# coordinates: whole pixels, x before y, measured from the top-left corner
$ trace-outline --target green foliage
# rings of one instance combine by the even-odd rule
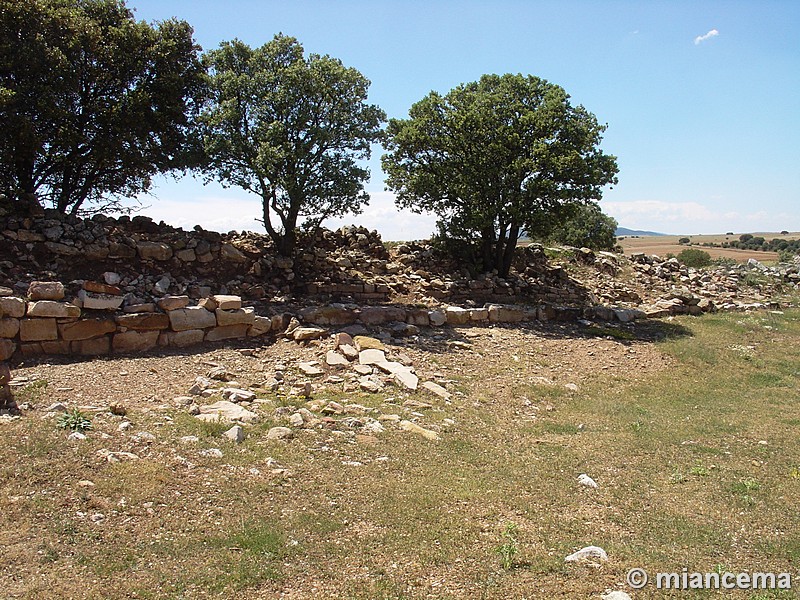
[[[688,244],[691,242],[690,238],[687,237],[683,237],[678,240],[679,245],[680,244]]]
[[[80,409],[75,408],[59,416],[57,420],[57,426],[62,429],[78,432],[83,432],[89,430],[92,426],[90,418],[79,410]]]
[[[677,256],[677,258],[680,262],[689,267],[699,268],[708,266],[712,264],[712,260],[710,255],[708,252],[695,248],[688,248],[681,251]]]
[[[496,548],[496,553],[500,556],[502,566],[504,570],[510,570],[514,564],[514,560],[519,552],[518,543],[516,537],[518,527],[515,523],[509,522],[500,536],[506,541]]]
[[[317,227],[322,220],[350,213],[358,214],[369,199],[362,185],[370,172],[356,162],[370,157],[372,143],[380,140],[385,114],[380,108],[366,103],[369,82],[357,69],[345,67],[338,59],[312,54],[305,59],[302,45],[294,38],[278,34],[273,40],[255,49],[238,40],[222,43],[220,48],[207,53],[204,59],[211,72],[211,99],[202,114],[205,150],[207,154],[206,176],[228,186],[237,186],[262,198],[264,227],[282,254],[291,255],[295,246],[298,221],[304,218],[306,226]],[[280,222],[273,224],[274,214]]]
[[[152,25],[137,21],[122,0],[0,0],[0,188],[0,192],[19,203],[43,203],[64,212],[120,208],[120,198],[132,197],[150,189],[152,175],[184,169],[198,157],[192,152],[192,116],[204,89],[205,76],[192,35],[192,28],[185,22],[173,19]]]
[[[391,119],[387,129],[387,153],[382,158],[388,188],[397,192],[397,206],[417,212],[433,211],[438,215],[440,235],[472,245],[480,268],[507,275],[520,232],[524,230],[533,236],[551,232],[554,218],[561,218],[565,207],[600,199],[602,186],[616,182],[616,158],[605,154],[598,148],[605,126],[581,106],[573,106],[563,88],[536,77],[506,74],[502,76],[485,74],[479,81],[460,85],[444,96],[433,92],[412,106],[407,119]]]
[[[616,244],[615,232],[618,225],[617,221],[611,217],[602,213],[601,209],[595,202],[590,202],[585,205],[574,206],[566,220],[559,222],[553,221],[554,229],[550,236],[553,241],[570,246],[581,247],[586,247],[597,250],[613,250]]]

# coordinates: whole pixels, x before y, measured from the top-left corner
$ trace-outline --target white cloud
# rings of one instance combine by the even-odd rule
[[[715,234],[727,231],[746,232],[765,232],[796,228],[796,217],[785,214],[777,214],[762,210],[746,214],[741,212],[733,211],[726,207],[720,209],[697,202],[673,202],[657,200],[637,200],[633,201],[603,201],[601,206],[605,212],[615,218],[622,227],[674,234]]]
[[[715,29],[712,29],[705,34],[698,36],[694,39],[694,44],[697,45],[714,37],[719,35],[719,31]]]
[[[159,199],[145,197],[141,200],[146,207],[140,212],[158,222],[162,220],[167,224],[189,230],[197,224],[208,230],[223,232],[234,230],[244,230],[265,233],[264,225],[259,221],[262,217],[262,207],[260,198],[236,191],[220,190],[215,193],[207,194],[200,193],[187,197],[167,199],[167,193],[158,193]],[[435,216],[426,214],[420,215],[405,211],[399,211],[394,204],[394,196],[391,192],[372,191],[370,205],[364,207],[363,213],[325,221],[322,226],[335,230],[343,225],[357,224],[379,232],[384,240],[415,240],[428,238],[435,230]]]

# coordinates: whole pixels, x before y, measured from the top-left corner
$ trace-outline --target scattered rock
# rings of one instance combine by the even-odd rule
[[[221,400],[210,405],[200,406],[200,414],[196,415],[198,419],[209,422],[219,421],[228,422],[234,422],[239,421],[245,423],[251,423],[258,420],[258,415],[232,402],[225,400]]]
[[[580,562],[597,563],[601,561],[608,561],[608,554],[601,548],[597,546],[587,546],[566,557],[565,558],[565,562]]]
[[[267,435],[267,440],[276,440],[291,439],[293,436],[293,432],[290,428],[286,427],[282,427],[278,426],[270,429]]]
[[[401,420],[398,425],[400,429],[420,435],[426,439],[433,441],[437,441],[441,438],[438,433],[432,430],[424,428],[408,420]]]
[[[223,436],[228,439],[235,443],[241,443],[244,439],[244,432],[243,428],[239,425],[235,425],[223,433]]]
[[[591,477],[586,474],[580,474],[577,480],[579,484],[587,487],[595,489],[599,487],[598,485]]]

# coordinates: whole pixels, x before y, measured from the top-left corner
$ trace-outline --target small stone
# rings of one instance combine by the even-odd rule
[[[211,368],[207,373],[206,376],[210,379],[226,382],[230,381],[234,379],[234,375],[228,371],[224,367],[219,366]]]
[[[228,439],[235,443],[241,443],[244,439],[244,431],[242,427],[238,425],[235,425],[223,433],[223,436]]]
[[[199,437],[193,435],[189,435],[187,436],[183,436],[178,440],[183,444],[193,444],[199,442]]]
[[[278,426],[270,429],[267,435],[267,439],[272,440],[276,440],[289,439],[293,437],[293,432],[290,428],[286,427],[282,427]]]
[[[28,295],[32,301],[43,300],[50,300],[55,301],[63,299],[65,296],[65,292],[64,285],[59,282],[48,282],[32,281],[28,288]]]
[[[209,449],[199,451],[199,455],[207,457],[216,458],[223,458],[223,453],[220,449],[216,448],[211,448]]]
[[[585,562],[596,563],[599,561],[608,561],[608,556],[605,550],[597,546],[587,546],[566,557],[565,558],[565,562]]]
[[[379,340],[375,338],[361,335],[357,335],[354,339],[355,345],[358,350],[361,351],[369,349],[380,350],[384,350],[384,344]]]
[[[189,306],[190,300],[189,296],[182,295],[180,296],[165,296],[158,300],[157,305],[163,310],[167,312],[170,311],[185,308]]]
[[[577,385],[573,383],[568,383],[563,387],[569,391],[573,392],[573,393],[578,391],[578,389],[579,389]]]
[[[359,352],[359,363],[362,365],[369,365],[387,362],[384,350],[374,349],[364,349]]]
[[[45,409],[45,412],[61,412],[59,413],[67,412],[67,407],[63,403],[57,402]]]
[[[431,441],[438,441],[440,438],[439,434],[435,431],[424,428],[408,420],[401,420],[398,425],[401,430],[415,433]]]
[[[446,401],[450,400],[451,394],[443,387],[433,382],[428,381],[422,383],[421,387],[427,391],[441,398]]]
[[[222,397],[226,400],[236,403],[245,402],[251,402],[256,399],[256,394],[250,391],[237,388],[222,388],[221,391]]]
[[[303,374],[309,377],[315,377],[319,376],[324,375],[325,371],[319,367],[317,361],[312,361],[308,362],[302,362],[298,364],[298,367]]]
[[[354,360],[358,357],[359,353],[357,349],[352,345],[346,344],[338,346],[338,350],[350,361]]]
[[[375,393],[379,392],[382,388],[382,384],[369,376],[364,376],[359,379],[359,385],[361,389],[369,393]]]
[[[294,427],[299,428],[304,426],[304,420],[302,415],[298,412],[289,415],[289,423]]]
[[[602,600],[632,600],[631,596],[625,592],[619,591],[610,591],[610,589],[607,593],[601,596]]]
[[[599,487],[597,483],[589,476],[586,474],[581,474],[578,478],[578,483],[584,486],[595,489]]]
[[[324,329],[315,327],[296,327],[291,333],[292,338],[296,341],[307,341],[321,338],[323,336],[328,332]]]
[[[129,421],[123,421],[118,425],[117,430],[120,432],[124,432],[129,430],[133,428],[133,424]]]
[[[346,358],[334,350],[330,350],[326,353],[325,360],[327,365],[332,367],[341,366],[348,366],[349,362]]]
[[[358,364],[353,367],[353,369],[356,373],[360,375],[370,375],[373,370],[371,366]]]
[[[87,436],[85,434],[75,431],[77,432],[72,432],[68,437],[69,440],[86,440]]]

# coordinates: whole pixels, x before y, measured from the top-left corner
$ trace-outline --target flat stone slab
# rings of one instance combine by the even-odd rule
[[[221,400],[210,405],[200,406],[200,415],[196,415],[197,419],[209,422],[221,421],[226,422],[233,422],[240,421],[246,423],[254,422],[258,419],[258,415],[232,402],[225,400]]]
[[[325,363],[329,366],[345,366],[349,365],[348,359],[344,356],[333,350],[329,350],[326,354],[325,359]]]
[[[362,349],[359,353],[359,363],[362,365],[369,365],[387,362],[384,350],[374,349]]]
[[[305,375],[310,377],[321,376],[326,372],[321,368],[315,360],[311,362],[302,362],[298,364],[300,371]]]

